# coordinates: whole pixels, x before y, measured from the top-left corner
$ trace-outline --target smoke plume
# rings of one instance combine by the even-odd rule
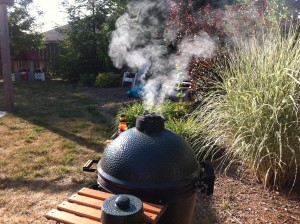
[[[116,30],[113,31],[109,51],[110,56],[114,64],[118,69],[125,65],[133,69],[137,70],[142,67],[150,61],[151,65],[146,74],[142,74],[141,81],[144,86],[142,96],[144,103],[150,107],[158,107],[174,90],[178,82],[183,76],[187,74],[186,68],[192,56],[204,58],[210,57],[215,52],[215,41],[206,32],[201,32],[192,36],[187,35],[180,40],[180,43],[176,43],[177,47],[175,51],[170,50],[166,43],[173,42],[178,35],[178,29],[170,27],[167,28],[166,21],[172,6],[173,7],[180,3],[173,0],[163,0],[157,1],[146,0],[142,1],[137,1],[133,2],[128,5],[126,13],[119,18],[116,23]]]

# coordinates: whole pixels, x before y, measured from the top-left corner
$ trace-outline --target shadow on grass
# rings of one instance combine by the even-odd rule
[[[52,132],[57,134],[79,145],[84,146],[89,149],[99,152],[103,152],[105,145],[105,143],[96,143],[83,137],[79,136],[64,130],[51,125],[40,121],[34,121],[36,120],[30,122],[32,123],[45,128]]]
[[[100,137],[96,139],[107,139],[111,133],[112,125],[104,114],[99,111],[97,101],[80,92],[71,84],[61,81],[53,81],[37,82],[34,81],[30,82],[14,82],[14,98],[15,106],[13,114],[15,116],[23,119],[35,125],[37,125],[49,130],[52,132],[95,151],[103,150],[104,145],[104,141],[98,141],[89,137],[87,137],[77,134],[85,128],[77,127],[77,130],[73,130],[70,126],[79,122],[92,124],[95,128],[94,133]],[[3,88],[0,88],[0,110],[4,110],[2,95]],[[0,83],[0,87],[3,87],[3,83]]]
[[[82,187],[89,187],[90,185],[86,183],[80,184],[73,183],[67,184],[59,182],[44,180],[40,180],[36,179],[32,180],[24,180],[5,178],[0,178],[0,189],[3,190],[13,188],[14,190],[23,189],[40,192],[38,191],[47,191],[53,193],[68,191],[73,191],[77,190]]]

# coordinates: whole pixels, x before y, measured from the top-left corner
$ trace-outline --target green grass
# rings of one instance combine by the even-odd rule
[[[107,121],[107,115],[101,112],[96,101],[72,85],[62,81],[48,81],[42,82],[13,82],[15,106],[14,112],[0,119],[0,130],[1,134],[0,143],[0,205],[1,223],[48,223],[44,216],[49,211],[61,202],[66,196],[70,196],[81,188],[90,186],[96,182],[96,175],[82,172],[82,166],[90,159],[100,159],[104,148],[106,139],[111,135],[112,124]],[[4,110],[3,101],[3,83],[0,82],[0,110]]]
[[[299,175],[300,161],[300,127],[299,123],[300,89],[300,41],[295,42],[296,30],[291,26],[284,34],[283,29],[269,28],[259,35],[236,41],[236,49],[230,53],[227,62],[227,66],[220,66],[219,73],[223,79],[223,85],[219,86],[219,91],[214,92],[205,99],[201,108],[195,113],[196,121],[201,129],[207,134],[206,147],[198,147],[199,154],[214,154],[221,148],[226,148],[225,155],[226,161],[233,162],[237,161],[253,170],[260,181],[265,182],[265,186],[273,187],[277,189],[286,185],[292,186]]]
[[[88,96],[78,91],[73,86],[62,81],[47,81],[45,82],[16,82],[13,84],[15,105],[14,112],[2,118],[0,127],[3,132],[0,142],[0,150],[2,158],[1,163],[4,167],[0,171],[8,178],[20,180],[39,179],[55,180],[78,174],[75,174],[77,167],[81,167],[87,160],[101,156],[105,141],[110,135],[112,125],[108,122],[104,123],[98,122],[107,118],[99,110],[96,101]],[[1,97],[0,110],[4,110],[3,105],[3,100]],[[0,88],[0,93],[3,97],[3,88]]]

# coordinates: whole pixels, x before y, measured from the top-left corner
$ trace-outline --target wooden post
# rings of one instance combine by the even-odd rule
[[[4,96],[6,111],[8,112],[12,112],[14,104],[13,99],[13,87],[12,83],[11,64],[9,41],[8,24],[7,5],[11,6],[14,4],[14,0],[0,0],[0,49],[1,53],[2,71],[3,78],[4,84]]]

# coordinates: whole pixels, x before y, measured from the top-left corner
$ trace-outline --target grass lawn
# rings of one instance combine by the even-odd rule
[[[82,166],[87,160],[100,158],[105,145],[105,140],[111,135],[112,124],[101,112],[96,101],[83,93],[76,90],[72,85],[59,81],[48,81],[44,82],[22,82],[14,83],[14,92],[15,108],[14,112],[0,119],[0,197],[0,223],[47,223],[43,215],[56,206],[64,199],[69,197],[79,189],[95,183],[96,177],[92,174],[88,175],[82,172]],[[4,111],[3,100],[3,83],[0,83],[0,111]]]

